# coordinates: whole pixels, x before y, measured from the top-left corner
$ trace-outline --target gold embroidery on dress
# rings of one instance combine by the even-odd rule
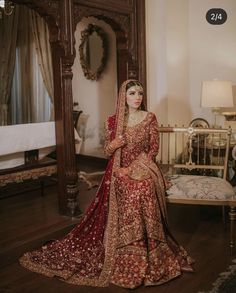
[[[33,271],[38,272],[50,277],[57,276],[70,284],[97,286],[103,287],[108,286],[110,282],[128,288],[134,288],[141,284],[150,285],[161,284],[181,274],[181,263],[184,265],[192,262],[185,250],[176,244],[167,232],[167,221],[165,197],[165,184],[163,176],[155,161],[159,145],[159,137],[155,115],[149,112],[139,111],[138,115],[142,113],[146,114],[146,118],[133,119],[134,126],[128,126],[125,115],[126,86],[130,79],[122,85],[119,95],[114,132],[117,137],[123,135],[128,143],[122,148],[115,151],[112,158],[113,164],[111,172],[112,174],[106,182],[110,187],[109,200],[109,210],[104,239],[101,243],[84,252],[78,249],[73,257],[69,255],[75,269],[80,262],[88,262],[89,269],[98,265],[96,272],[90,270],[69,270],[63,269],[63,263],[50,262],[46,256],[47,263],[40,262],[40,257],[34,259],[34,254],[26,253],[20,260],[20,264]],[[114,177],[114,172],[120,168],[129,168],[128,176]],[[108,124],[106,124],[106,138],[105,149],[110,142],[112,131],[108,129]],[[95,253],[101,251],[101,256]],[[72,233],[71,237],[76,236]]]
[[[128,174],[131,179],[138,180],[144,180],[150,178],[150,174],[147,168],[144,167],[146,166],[143,166],[135,161],[134,162],[130,164],[129,168],[129,172]]]

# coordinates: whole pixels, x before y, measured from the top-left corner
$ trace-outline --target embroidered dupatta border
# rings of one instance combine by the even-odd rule
[[[120,148],[116,150],[111,160],[113,160],[113,164],[111,168],[111,181],[110,185],[109,206],[109,210],[106,230],[107,234],[107,243],[105,251],[105,258],[103,268],[101,273],[99,277],[90,278],[77,276],[76,274],[71,276],[69,272],[65,270],[60,272],[60,271],[47,268],[41,265],[36,264],[27,257],[27,253],[23,256],[19,260],[22,265],[28,269],[32,271],[40,273],[49,277],[57,276],[62,278],[61,280],[71,284],[80,285],[84,285],[104,287],[108,286],[110,281],[110,277],[113,272],[113,270],[115,259],[115,254],[117,242],[118,228],[118,211],[115,190],[114,184],[115,178],[113,175],[115,170],[117,170],[120,166],[121,149]],[[135,80],[127,80],[121,85],[118,97],[117,104],[116,116],[115,125],[115,138],[118,138],[123,132],[125,115],[126,93],[126,85],[130,82]]]

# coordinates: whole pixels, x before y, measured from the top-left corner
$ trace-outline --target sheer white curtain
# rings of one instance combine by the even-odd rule
[[[49,96],[43,81],[40,69],[38,65],[38,57],[35,49],[33,45],[28,56],[30,63],[30,67],[32,64],[32,68],[30,71],[29,64],[22,59],[22,48],[16,48],[16,58],[15,67],[12,84],[11,95],[11,108],[12,124],[16,124],[33,122],[37,122],[50,121],[52,104]],[[28,67],[29,74],[27,78],[26,72],[22,73],[25,67]]]
[[[36,122],[50,121],[52,103],[44,83],[39,65],[40,62],[38,58],[35,39],[32,30],[31,14],[30,10],[22,6],[21,5],[19,13],[19,21],[17,37],[15,69],[14,72],[11,93],[11,112],[12,124]]]

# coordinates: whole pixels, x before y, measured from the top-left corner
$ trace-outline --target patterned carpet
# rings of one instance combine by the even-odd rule
[[[236,260],[235,258],[232,262],[232,265],[230,265],[227,271],[220,273],[218,277],[214,283],[213,282],[212,289],[209,291],[201,291],[197,293],[235,293],[236,291]]]

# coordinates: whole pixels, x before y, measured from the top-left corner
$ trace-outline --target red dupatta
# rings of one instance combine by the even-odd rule
[[[79,224],[68,234],[63,239],[55,241],[42,247],[42,249],[26,253],[19,259],[21,265],[31,270],[51,277],[58,276],[67,282],[79,285],[102,286],[109,286],[110,277],[113,272],[118,231],[118,222],[117,205],[114,184],[115,178],[113,174],[120,166],[121,149],[119,147],[115,152],[109,162],[104,176],[94,199]],[[119,137],[123,132],[125,115],[126,93],[126,86],[131,80],[127,80],[120,87],[117,103],[116,115],[108,119],[108,124],[110,135],[110,140]]]
[[[116,247],[118,231],[118,223],[117,204],[114,185],[115,178],[113,174],[120,166],[121,149],[119,147],[115,152],[109,162],[101,184],[94,200],[87,211],[80,225],[74,229],[71,233],[77,232],[76,234],[85,226],[89,226],[90,223],[96,222],[97,228],[101,233],[97,233],[97,231],[93,231],[92,236],[97,235],[101,236],[96,239],[97,243],[103,243],[105,251],[103,267],[98,278],[89,279],[83,278],[76,278],[76,283],[80,282],[84,284],[96,286],[108,286],[110,277],[112,273],[114,265],[114,258]],[[121,86],[119,92],[117,103],[116,115],[108,119],[108,127],[111,133],[110,140],[117,138],[123,133],[125,115],[126,95],[126,85],[133,80],[126,80]],[[104,236],[105,238],[105,245],[104,242]]]

